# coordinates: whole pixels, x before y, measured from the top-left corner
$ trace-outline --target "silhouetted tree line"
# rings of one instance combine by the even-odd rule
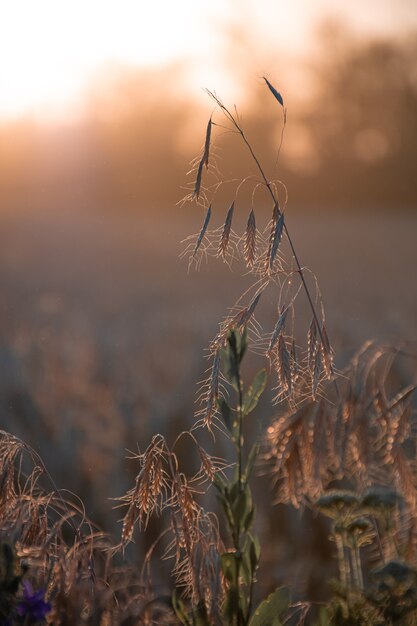
[[[323,52],[323,61],[318,69],[317,76],[320,89],[314,108],[303,112],[301,122],[308,130],[319,160],[319,168],[310,185],[304,185],[303,192],[310,194],[318,204],[366,207],[408,207],[417,205],[417,188],[414,182],[417,144],[417,37],[411,37],[403,41],[379,40],[354,44],[348,40],[336,55],[332,51],[340,34],[337,30],[328,32]]]
[[[166,209],[174,206],[181,196],[179,186],[186,183],[187,154],[198,153],[204,138],[200,136],[201,120],[211,112],[210,101],[204,109],[181,93],[181,66],[157,71],[127,71],[91,90],[88,107],[83,119],[68,127],[40,127],[29,120],[1,124],[0,129],[0,195],[3,208],[79,206],[113,209]],[[301,93],[298,106],[291,105],[283,150],[280,158],[278,177],[286,182],[293,207],[374,207],[379,208],[412,207],[417,204],[417,187],[415,183],[415,164],[417,141],[417,39],[361,41],[354,40],[336,28],[328,28],[323,34],[323,54],[320,62],[311,66],[316,85],[313,98]],[[261,156],[274,163],[282,119],[269,100],[269,93],[249,95],[245,110],[245,126],[257,145]],[[223,158],[219,165],[233,163],[234,173],[246,173],[245,166],[228,135],[220,138]]]

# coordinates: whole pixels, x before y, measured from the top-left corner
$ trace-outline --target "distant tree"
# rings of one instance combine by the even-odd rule
[[[415,205],[417,201],[417,191],[414,181],[415,158],[417,146],[417,37],[400,39],[355,40],[338,27],[327,27],[321,32],[322,50],[322,59],[315,72],[319,89],[314,105],[302,115],[302,123],[306,126],[320,163],[319,180],[314,181],[316,192],[333,201],[344,203],[383,205]]]

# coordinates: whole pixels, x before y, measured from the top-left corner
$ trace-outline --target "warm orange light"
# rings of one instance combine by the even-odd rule
[[[187,64],[187,77],[193,84],[193,93],[205,86],[219,91],[225,99],[233,95],[233,82],[239,82],[238,74],[251,81],[268,72],[274,77],[275,66],[292,54],[303,55],[310,44],[318,22],[332,16],[362,32],[398,30],[412,23],[412,2],[392,4],[389,0],[362,0],[360,13],[352,3],[342,3],[335,0],[293,0],[289,2],[277,0],[140,0],[12,0],[3,3],[0,15],[0,118],[28,114],[47,119],[69,113],[72,117],[77,106],[82,104],[82,93],[94,74],[111,64],[121,65],[150,66],[184,60]],[[287,87],[294,73],[295,63],[286,63],[288,71]]]
[[[144,65],[161,64],[201,53],[213,47],[213,18],[225,13],[220,0],[212,0],[209,8],[194,0],[165,1],[121,0],[117,2],[102,0],[38,0],[34,2],[27,0],[15,0],[4,4],[1,12],[0,35],[0,117],[31,113],[43,117],[69,112],[73,113],[84,87],[95,72],[109,63]]]

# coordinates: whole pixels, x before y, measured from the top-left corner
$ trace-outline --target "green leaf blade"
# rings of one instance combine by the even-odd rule
[[[245,394],[243,402],[242,411],[244,416],[248,415],[251,412],[255,409],[259,401],[259,399],[265,389],[267,382],[268,375],[267,374],[267,370],[263,367],[256,375],[251,385],[248,390]]]
[[[289,591],[285,587],[280,587],[271,594],[258,606],[249,623],[249,626],[282,626],[284,622],[282,620],[283,615],[288,609],[290,601]]]

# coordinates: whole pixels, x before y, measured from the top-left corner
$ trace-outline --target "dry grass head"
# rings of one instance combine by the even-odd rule
[[[331,483],[342,478],[349,481],[359,493],[374,484],[393,485],[404,497],[411,509],[415,511],[416,491],[413,431],[414,414],[411,402],[415,386],[407,386],[390,397],[389,392],[395,352],[367,343],[364,348],[355,356],[341,378],[340,396],[332,400],[332,389],[327,390],[329,401],[306,400],[296,412],[290,410],[274,420],[267,431],[265,439],[265,459],[269,464],[277,489],[277,500],[284,502],[290,502],[297,507],[304,503],[315,501],[320,493]]]
[[[223,589],[221,582],[220,554],[223,549],[220,538],[216,517],[205,512],[198,500],[202,484],[214,481],[217,472],[221,471],[225,465],[220,459],[213,457],[201,446],[192,432],[185,431],[178,436],[171,447],[161,435],[155,435],[144,453],[136,454],[133,458],[139,462],[139,471],[135,480],[135,486],[119,499],[127,509],[123,519],[122,537],[120,547],[124,548],[133,538],[135,528],[142,529],[146,527],[152,515],[164,515],[169,521],[168,529],[155,542],[168,542],[163,559],[173,559],[172,573],[175,578],[177,588],[196,605],[202,602],[213,623],[219,623]],[[200,460],[200,466],[197,472],[189,477],[181,470],[176,451],[177,446],[183,438],[188,438],[195,448]]]
[[[199,266],[203,258],[218,257],[230,264],[236,259],[242,263],[242,272],[253,276],[253,284],[238,300],[220,324],[219,330],[210,347],[212,359],[209,375],[203,383],[200,395],[201,406],[196,415],[198,425],[203,425],[211,429],[216,416],[219,393],[219,351],[225,344],[230,328],[249,329],[251,348],[258,353],[263,353],[269,361],[271,371],[275,377],[275,402],[285,404],[293,411],[308,398],[314,400],[323,396],[326,380],[331,380],[336,387],[332,349],[326,328],[322,297],[314,277],[312,287],[307,282],[308,269],[301,267],[286,224],[285,214],[287,199],[286,189],[280,181],[267,179],[263,168],[246,136],[236,109],[230,111],[215,94],[208,92],[227,124],[218,125],[214,120],[214,113],[210,118],[202,154],[195,162],[193,190],[183,201],[190,200],[207,207],[201,231],[186,240],[187,246],[183,254],[189,258],[189,265]],[[230,131],[231,138],[238,137],[249,152],[258,175],[250,175],[242,180],[222,181],[217,167],[208,166],[208,151],[216,144],[213,132],[217,126]],[[301,291],[306,293],[312,313],[312,321],[304,339],[295,341],[294,322],[296,311],[296,302]],[[261,297],[266,291],[278,300],[277,305],[278,316],[273,329],[268,333],[264,332],[257,319],[258,310],[266,298]],[[232,198],[222,225],[209,230],[214,214],[225,209],[218,207],[217,194],[226,184]],[[256,216],[256,200],[259,190],[263,190],[271,207],[270,220],[260,229]],[[235,233],[232,228],[235,214],[241,210],[248,211],[246,227],[242,234]],[[248,208],[239,193],[243,186],[252,190],[252,205]],[[270,82],[265,81],[267,87],[284,111],[284,129],[286,119],[284,106]],[[278,196],[282,186],[285,194],[282,207]],[[287,315],[291,311],[291,328],[286,328]]]
[[[48,616],[49,623],[66,624],[84,623],[121,625],[129,619],[145,619],[150,601],[156,601],[151,591],[141,583],[139,573],[115,556],[115,547],[110,537],[96,528],[88,519],[82,506],[71,494],[65,494],[53,485],[49,492],[44,486],[49,482],[47,471],[39,455],[21,440],[1,430],[0,437],[0,479],[3,502],[0,512],[0,538],[15,547],[18,562],[25,565],[27,571],[25,578],[31,581],[33,588],[45,591],[45,598],[53,605]],[[170,623],[172,615],[155,602],[154,615],[161,614],[161,625]],[[158,470],[155,462],[153,488],[157,490]]]

